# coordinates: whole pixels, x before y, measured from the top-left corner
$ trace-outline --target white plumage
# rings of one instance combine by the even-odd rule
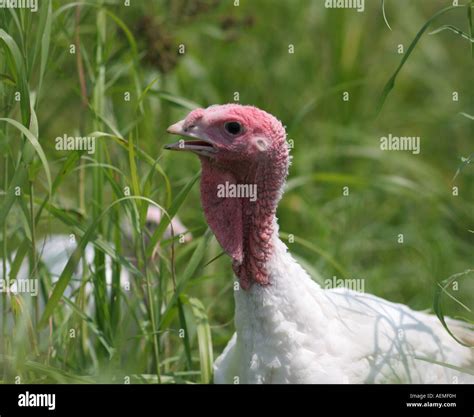
[[[45,235],[36,245],[37,254],[50,276],[53,284],[57,282],[72,255],[77,248],[77,242],[74,235],[59,234]],[[79,262],[64,292],[64,296],[69,298],[78,292],[86,275],[94,275],[94,261],[95,251],[92,243],[88,243],[85,247],[82,255],[83,259]],[[165,231],[164,238],[168,239],[175,235],[184,235],[184,241],[190,241],[192,236],[179,218],[175,216]],[[149,233],[153,233],[155,229],[160,223],[162,216],[161,210],[154,206],[148,206],[146,227]],[[129,291],[132,277],[127,269],[121,267],[120,276],[120,285],[125,292]],[[105,275],[106,285],[109,291],[112,284],[112,257],[105,255]],[[30,276],[28,261],[24,259],[17,273],[17,280],[28,280]],[[88,281],[85,285],[85,293],[89,301],[88,312],[94,312],[94,300],[90,296],[93,292],[93,283]],[[122,226],[125,235],[124,244],[128,243],[131,239],[132,235],[131,225],[126,221]],[[6,278],[3,277],[3,260],[0,258],[0,279],[10,278],[10,272],[11,266],[9,262],[6,263]],[[13,293],[19,294],[16,281],[12,281],[8,289]],[[40,297],[41,305],[43,311],[43,297]],[[17,255],[14,251],[12,259]],[[84,265],[87,271],[82,270]]]
[[[324,290],[310,278],[306,272],[292,257],[283,243],[274,235],[275,255],[268,264],[272,285],[264,286],[254,285],[247,291],[235,290],[236,314],[235,318],[236,332],[220,357],[214,362],[215,383],[474,383],[474,376],[432,363],[422,359],[447,363],[459,367],[474,367],[473,350],[458,344],[446,331],[435,316],[411,310],[407,306],[393,303],[371,295],[344,289]],[[462,323],[452,321],[452,325],[467,333]]]
[[[278,237],[276,209],[282,194],[290,160],[284,125],[273,116],[255,107],[230,104],[194,110],[183,120],[169,127],[168,132],[192,139],[168,145],[166,149],[192,152],[199,155],[202,167],[201,186],[201,199],[207,222],[224,250],[232,259],[232,265],[241,286],[235,293],[235,319],[236,333],[214,365],[215,383],[474,383],[474,350],[463,346],[453,339],[435,316],[411,310],[406,306],[389,302],[371,295],[341,289],[327,290],[321,288],[292,257]],[[258,191],[258,198],[253,199],[246,195],[220,195],[218,191],[222,184],[233,184],[236,188],[254,186]],[[474,346],[473,332],[466,324],[454,321],[448,322],[458,337]]]

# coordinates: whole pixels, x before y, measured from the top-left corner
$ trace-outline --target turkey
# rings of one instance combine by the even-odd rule
[[[240,286],[235,292],[235,322],[236,332],[214,365],[214,383],[473,383],[474,351],[458,343],[449,335],[435,316],[412,310],[404,305],[396,304],[374,296],[345,289],[322,289],[293,258],[278,236],[277,205],[282,195],[290,161],[285,129],[279,120],[256,107],[228,104],[193,110],[185,119],[169,127],[167,132],[191,139],[167,145],[166,149],[193,152],[199,156],[202,167],[200,191],[205,217],[217,240],[232,260],[232,266]],[[468,344],[474,341],[472,330],[462,322],[451,320],[449,324],[455,333]],[[254,186],[257,192],[257,199],[249,198],[248,192]],[[432,362],[448,363],[452,368]]]
[[[77,243],[73,235],[59,234],[45,235],[36,245],[38,255],[42,263],[52,278],[52,283],[56,283],[73,253],[77,247]],[[162,236],[167,240],[173,236],[182,235],[182,242],[188,242],[193,238],[178,217],[174,217]],[[149,239],[148,234],[152,235],[161,220],[162,214],[160,209],[154,206],[148,206],[145,227],[148,233],[142,233],[147,245]],[[68,298],[79,291],[85,275],[83,268],[83,262],[78,262],[77,270],[73,274],[71,281],[63,294]],[[17,272],[17,280],[13,281],[9,288],[12,293],[18,294],[17,285],[18,280],[27,280],[30,276],[28,263],[25,259]],[[131,224],[125,221],[122,227],[124,235],[125,256],[133,253],[131,246],[133,233]],[[86,266],[92,274],[94,270],[94,247],[92,243],[87,243],[83,253]],[[106,284],[109,289],[112,285],[112,259],[108,254],[105,258],[105,274]],[[94,301],[90,296],[93,292],[93,285],[90,281],[85,284],[85,293],[89,301],[88,312],[94,312]],[[121,288],[127,290],[130,282],[130,274],[128,270],[122,268],[120,274]],[[0,279],[3,279],[3,260],[0,259]],[[10,272],[10,262],[6,263],[6,274],[8,279]],[[130,259],[134,265],[136,259]],[[15,259],[16,251],[11,258]]]

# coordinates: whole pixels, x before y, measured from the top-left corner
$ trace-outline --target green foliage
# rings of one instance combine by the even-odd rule
[[[152,0],[124,6],[122,1],[70,2],[43,0],[38,11],[0,9],[0,189],[0,277],[6,277],[9,262],[11,279],[21,278],[22,264],[41,282],[39,297],[33,300],[23,295],[1,293],[0,380],[10,383],[19,375],[22,382],[49,383],[131,382],[136,383],[209,383],[212,379],[212,362],[233,334],[233,294],[231,265],[208,229],[199,203],[199,161],[192,155],[167,154],[162,147],[171,140],[165,129],[195,107],[234,101],[237,92],[241,103],[259,106],[282,119],[294,144],[293,159],[287,190],[278,210],[282,238],[294,255],[318,280],[334,277],[365,279],[365,291],[423,310],[435,304],[437,316],[462,316],[472,322],[472,313],[463,307],[474,305],[473,279],[460,280],[455,292],[444,278],[472,268],[474,172],[471,167],[473,144],[472,5],[442,9],[444,3],[426,0],[399,5],[395,2],[366,2],[366,11],[329,10],[312,0],[241,2],[239,8],[227,1]],[[44,237],[56,234],[74,234],[78,243],[61,275],[53,277],[35,248]],[[421,136],[421,154],[380,151],[379,138],[390,134]],[[58,150],[55,138],[64,136],[95,138],[96,152]],[[191,242],[164,235],[172,217],[178,215],[193,234]],[[145,232],[147,206],[162,207],[164,215],[155,231]],[[82,255],[87,245],[94,247],[93,268],[87,266]],[[79,266],[84,273],[76,290],[67,292]],[[125,271],[131,278],[129,291],[122,289],[119,278]],[[441,25],[428,36],[421,37],[435,21]],[[106,286],[106,267],[111,268],[111,286]],[[397,54],[397,45],[404,45],[404,55]],[[398,234],[404,235],[404,244],[397,243]]]

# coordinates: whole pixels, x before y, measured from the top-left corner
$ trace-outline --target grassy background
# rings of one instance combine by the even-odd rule
[[[217,257],[222,252],[207,228],[199,202],[197,157],[163,152],[163,145],[173,140],[164,130],[194,107],[234,101],[237,92],[241,103],[256,105],[281,118],[294,142],[293,159],[287,190],[278,212],[283,237],[294,235],[290,250],[318,282],[332,277],[364,279],[365,291],[420,309],[431,309],[438,282],[472,267],[474,173],[461,159],[473,153],[473,121],[459,113],[474,114],[472,43],[449,30],[431,36],[425,33],[402,69],[378,117],[374,118],[383,87],[404,57],[396,51],[401,43],[405,52],[423,24],[436,12],[452,4],[448,0],[386,1],[385,9],[392,31],[384,23],[380,1],[367,1],[365,12],[325,9],[322,1],[298,0],[282,2],[241,0],[238,8],[229,0],[172,0],[135,1],[128,7],[121,1],[78,3],[43,0],[37,13],[26,10],[0,10],[0,116],[10,120],[0,122],[1,254],[11,265],[30,264],[30,276],[41,279],[41,302],[3,292],[0,377],[5,382],[183,382],[209,382],[212,358],[221,352],[233,332],[232,274],[228,257]],[[44,235],[73,233],[80,245],[56,284],[33,247]],[[168,222],[166,217],[150,239],[162,242],[154,260],[144,232],[146,206],[150,200],[180,217],[195,237],[188,243],[160,239]],[[93,285],[90,295],[82,287],[67,297],[62,294],[71,283],[84,246],[94,244],[94,268],[85,268],[82,281]],[[379,137],[388,135],[421,137],[421,154],[380,151]],[[96,153],[55,150],[56,136],[92,136],[98,137]],[[431,30],[449,23],[471,34],[466,6],[446,12],[432,23]],[[451,294],[468,306],[474,305],[474,283],[465,278]],[[444,310],[452,316],[474,317],[445,296]],[[131,255],[122,245],[123,221],[132,223]],[[126,268],[134,276],[130,292],[120,290],[119,273]],[[113,286],[107,290],[104,276],[105,252],[112,258]],[[459,92],[459,101],[452,101],[452,92]],[[452,186],[459,187],[459,196],[453,196]],[[88,308],[88,298],[94,299],[95,308]],[[351,100],[341,100],[346,90]],[[342,196],[347,185],[351,194]],[[6,276],[5,261],[0,274]],[[401,233],[405,243],[396,241]]]

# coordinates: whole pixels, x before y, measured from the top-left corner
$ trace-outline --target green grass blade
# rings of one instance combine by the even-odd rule
[[[464,112],[461,112],[460,114],[465,117],[471,120],[474,120],[474,116]]]
[[[457,371],[463,373],[471,375],[474,375],[474,370],[473,370],[466,368],[460,367],[447,363],[438,361],[428,358],[415,356],[415,359],[419,360],[438,365]]]
[[[179,193],[174,200],[168,211],[169,217],[163,217],[161,220],[159,225],[153,234],[150,240],[146,253],[147,257],[151,256],[158,242],[161,238],[172,219],[177,213],[179,209],[184,202],[189,192],[200,176],[200,172],[198,172]]]
[[[451,283],[456,280],[463,278],[474,272],[473,268],[460,273],[455,274],[438,284],[435,294],[433,306],[434,310],[436,314],[443,326],[450,335],[454,339],[460,344],[467,347],[472,347],[462,341],[453,334],[446,322],[445,317],[442,306],[442,295],[445,293],[450,294],[445,291]]]
[[[15,120],[8,118],[0,118],[0,121],[4,121],[12,125],[20,131],[29,141],[34,148],[40,159],[44,169],[46,175],[48,186],[48,193],[51,194],[52,186],[51,176],[48,162],[44,152],[40,144],[37,139],[30,130],[29,130],[24,126]]]
[[[176,290],[166,308],[161,318],[158,329],[165,325],[170,320],[172,308],[175,307],[177,299],[186,286],[188,282],[194,275],[205,256],[209,241],[212,236],[209,229],[201,238],[199,243],[193,253],[183,273],[178,279]]]
[[[112,358],[115,352],[114,348],[108,343],[103,333],[97,326],[97,324],[86,314],[73,302],[66,297],[62,297],[63,301],[70,306],[73,311],[82,319],[97,337],[101,344],[102,344],[109,354],[109,358]]]
[[[51,0],[48,0],[47,7],[47,12],[46,19],[44,27],[42,31],[41,40],[41,50],[40,69],[38,85],[38,95],[40,94],[42,86],[47,63],[49,54],[49,50],[51,34],[52,18],[52,4]]]
[[[193,110],[197,108],[202,107],[201,105],[195,102],[188,99],[174,95],[164,91],[156,90],[150,90],[150,93],[156,95],[161,99],[182,108],[189,110]]]
[[[192,363],[191,348],[190,344],[188,328],[184,311],[183,304],[181,296],[176,298],[177,304],[178,313],[181,329],[185,330],[184,331],[184,335],[183,340],[185,354],[188,370],[192,370]]]
[[[469,35],[453,25],[444,25],[439,28],[429,33],[429,35],[433,35],[437,34],[446,30],[450,31],[473,43],[474,42],[474,38],[473,38]]]
[[[21,96],[20,106],[22,115],[22,122],[25,126],[29,125],[30,115],[30,105],[26,69],[24,63],[23,57],[17,45],[11,36],[2,29],[0,29],[0,44],[3,45],[6,51],[7,63],[13,75]]]
[[[158,164],[156,160],[154,159],[141,149],[134,144],[136,154],[139,158],[146,162],[155,170],[162,176],[165,181],[166,185],[167,193],[170,194],[171,192],[171,187],[168,176],[167,176],[162,167]],[[128,151],[129,147],[128,141],[124,139],[121,135],[117,134],[111,134],[104,132],[94,131],[87,136],[91,137],[100,138],[102,137],[109,138],[113,140],[124,149]]]
[[[27,238],[25,238],[18,248],[14,259],[11,265],[10,273],[9,274],[9,278],[11,281],[15,280],[23,262],[25,256],[27,252],[31,245],[31,241]],[[27,277],[19,277],[23,279]]]
[[[436,13],[429,19],[425,23],[422,27],[418,32],[403,57],[399,65],[384,87],[378,102],[377,109],[377,114],[380,113],[388,95],[394,87],[396,79],[399,73],[410,56],[418,42],[424,33],[429,27],[436,19],[449,11],[466,6],[450,6],[445,8],[444,8]]]
[[[187,301],[191,308],[196,324],[197,335],[199,351],[201,372],[201,383],[207,384],[212,382],[213,368],[213,352],[211,331],[207,314],[204,306],[198,298],[189,298]]]
[[[382,0],[382,12],[384,21],[387,27],[392,31],[392,29],[390,25],[386,16],[385,5],[385,0]]]

